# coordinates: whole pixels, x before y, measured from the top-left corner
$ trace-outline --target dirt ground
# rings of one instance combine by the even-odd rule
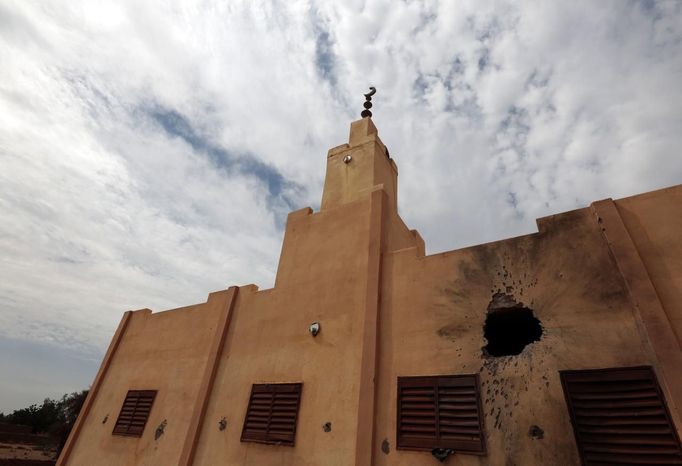
[[[14,464],[22,466],[32,464],[46,464],[54,464],[56,457],[56,447],[50,444],[22,443],[12,443],[0,441],[0,466],[6,464]]]

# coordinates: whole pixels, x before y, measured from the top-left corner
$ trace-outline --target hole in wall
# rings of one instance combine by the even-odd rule
[[[520,354],[526,346],[541,339],[543,332],[540,321],[536,318],[532,310],[515,301],[513,297],[502,293],[496,293],[488,307],[488,314],[484,326],[484,334],[487,344],[483,349],[485,355],[494,357],[516,355]]]

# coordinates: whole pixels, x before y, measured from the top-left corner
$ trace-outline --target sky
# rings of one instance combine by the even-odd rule
[[[590,205],[594,200],[622,197],[682,183],[682,1],[394,1],[256,1],[64,0],[60,1],[0,0],[0,413],[89,386],[124,311],[147,308],[159,311],[205,301],[209,292],[254,282],[263,290],[273,285],[287,213],[308,206],[319,209],[327,149],[347,142],[350,121],[358,119],[368,86],[375,86],[373,119],[399,168],[399,211],[405,222],[424,236],[428,254],[535,232],[535,218]]]

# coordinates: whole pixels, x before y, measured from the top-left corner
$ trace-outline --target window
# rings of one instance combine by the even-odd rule
[[[288,384],[253,384],[241,437],[242,442],[255,442],[271,444],[277,444],[293,446],[295,437],[297,420],[300,402],[302,383],[292,383]]]
[[[423,450],[444,449],[479,454],[485,454],[485,445],[482,421],[483,417],[480,400],[478,375],[455,375],[457,376],[398,377],[397,436],[397,448]]]
[[[682,464],[682,450],[654,372],[651,367],[625,368],[576,371],[561,371],[561,378],[582,462],[585,466],[600,464],[624,464],[639,465],[662,464]]]
[[[153,390],[130,390],[127,394],[115,425],[113,434],[118,435],[141,437],[148,419],[157,391]]]

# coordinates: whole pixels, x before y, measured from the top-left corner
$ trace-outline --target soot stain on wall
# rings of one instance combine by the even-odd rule
[[[474,247],[458,253],[451,279],[440,288],[433,308],[439,323],[434,336],[452,349],[445,349],[452,357],[452,374],[469,373],[478,370],[480,375],[481,395],[488,449],[502,451],[510,465],[531,454],[541,464],[578,464],[574,444],[564,435],[571,432],[557,371],[574,363],[573,347],[582,347],[596,335],[593,326],[601,328],[621,313],[623,318],[616,320],[627,324],[632,305],[620,273],[588,211],[580,211],[563,218],[543,220],[540,233]],[[542,334],[515,355],[495,356],[479,350],[487,344],[484,335],[485,321],[493,308],[504,308],[505,303],[508,307],[525,308],[540,322]],[[527,433],[530,425],[543,425],[548,416],[557,418],[566,432],[545,428],[544,441],[531,443]],[[613,354],[619,354],[618,345],[632,344],[624,334],[637,335],[634,325],[620,325],[617,330],[621,334],[608,339]],[[632,349],[624,347],[621,353],[625,354]]]
[[[528,397],[539,398],[538,386],[548,388],[550,378],[542,372],[547,348],[539,349],[529,345],[517,355],[497,357],[485,356],[478,348],[485,344],[484,331],[485,320],[491,309],[504,309],[506,304],[508,309],[527,308],[521,301],[530,303],[527,309],[533,314],[531,310],[538,285],[537,261],[541,256],[538,236],[530,239],[520,238],[513,247],[501,247],[495,244],[483,245],[472,250],[472,254],[458,263],[455,278],[442,291],[438,307],[441,313],[451,314],[450,322],[437,329],[437,336],[457,344],[454,350],[455,357],[468,365],[465,361],[479,359],[482,404],[488,440],[496,442],[488,448],[502,448],[511,462],[522,447],[517,432],[528,430],[528,412],[520,414],[519,406],[527,403]],[[454,373],[461,372],[463,366],[459,363],[455,365]],[[492,436],[492,430],[498,435]],[[523,430],[519,422],[524,424]]]

